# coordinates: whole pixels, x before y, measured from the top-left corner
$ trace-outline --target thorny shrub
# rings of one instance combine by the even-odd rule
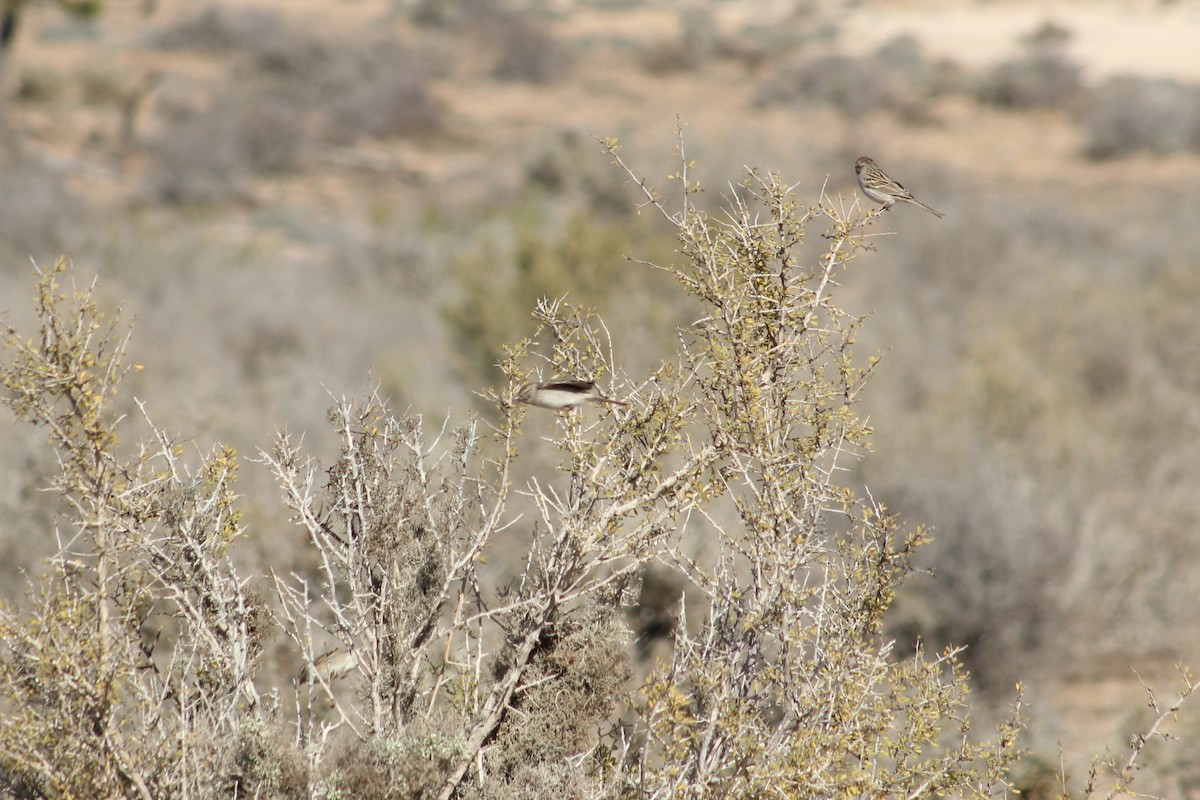
[[[97,308],[90,289],[61,288],[72,277],[65,261],[42,274],[38,284],[39,331],[28,337],[6,326],[9,358],[0,372],[8,407],[45,430],[63,468],[55,487],[64,504],[59,551],[26,597],[0,610],[0,786],[16,797],[310,797],[563,798],[1002,796],[1018,749],[1020,698],[991,738],[973,733],[959,651],[897,653],[882,632],[883,617],[925,537],[841,481],[845,464],[863,452],[870,430],[854,409],[876,359],[857,360],[854,335],[863,323],[834,303],[839,273],[851,267],[878,215],[827,201],[805,208],[781,177],[751,172],[719,218],[701,212],[681,136],[677,199],[670,205],[631,172],[649,208],[677,233],[681,260],[663,268],[705,311],[679,333],[674,356],[643,376],[627,375],[600,319],[561,300],[543,299],[535,309],[536,333],[503,351],[503,384],[487,393],[500,412],[491,432],[474,418],[431,438],[418,416],[395,416],[375,397],[337,403],[331,413],[341,453],[324,467],[285,432],[263,457],[315,559],[311,574],[241,575],[229,553],[246,531],[233,489],[239,459],[225,447],[193,456],[156,428],[140,447],[121,446],[117,432],[131,406],[120,398],[127,338]],[[657,662],[636,670],[625,612],[649,572],[656,584],[682,587],[669,647]],[[553,414],[514,403],[520,384],[542,373],[600,381],[624,406]],[[264,644],[277,629],[298,653],[297,679],[291,685],[264,668]],[[558,462],[538,465],[518,482],[517,459],[534,426],[551,435]],[[1146,735],[1115,770],[1110,798],[1128,786]],[[817,260],[800,259],[800,248],[814,227],[827,243]],[[1156,734],[1176,703],[1163,709],[1147,735]],[[492,567],[514,552],[521,556],[512,570]],[[614,139],[604,149],[625,169]]]

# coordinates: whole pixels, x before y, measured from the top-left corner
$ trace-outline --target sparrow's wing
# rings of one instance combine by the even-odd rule
[[[585,381],[570,380],[566,381],[554,381],[542,383],[540,389],[562,391],[583,394],[589,393],[595,390],[595,383],[591,381]]]

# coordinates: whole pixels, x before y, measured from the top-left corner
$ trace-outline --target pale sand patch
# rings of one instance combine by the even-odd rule
[[[1073,32],[1066,53],[1084,66],[1086,79],[1101,80],[1119,72],[1200,81],[1200,58],[1196,57],[1200,33],[1200,3],[1187,0],[1171,4],[1130,0],[1028,1],[981,3],[958,0],[875,0],[848,11],[842,25],[841,45],[851,53],[868,53],[895,36],[909,33],[919,39],[931,55],[948,57],[975,68],[1013,57],[1021,52],[1020,38],[1049,19]]]

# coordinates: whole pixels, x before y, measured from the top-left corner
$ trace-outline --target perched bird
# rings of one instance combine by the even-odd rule
[[[855,169],[861,190],[870,198],[883,205],[884,210],[888,210],[898,201],[913,203],[939,218],[946,216],[917,199],[899,183],[886,174],[871,158],[864,156],[857,159]]]
[[[556,410],[574,408],[587,402],[625,406],[626,403],[605,397],[601,394],[594,381],[585,381],[567,380],[530,383],[523,385],[515,396],[516,401],[538,407]]]
[[[358,666],[358,658],[355,652],[338,647],[328,651],[321,655],[310,665],[306,665],[300,672],[299,679],[301,683],[315,683],[319,679],[325,682],[331,682],[345,677]]]

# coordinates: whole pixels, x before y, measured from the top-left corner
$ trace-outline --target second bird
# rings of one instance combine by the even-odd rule
[[[945,215],[922,202],[918,200],[898,182],[893,179],[878,166],[870,157],[862,156],[856,161],[855,168],[860,188],[871,199],[882,204],[886,211],[898,202],[910,202],[942,219]]]
[[[524,384],[514,397],[516,401],[534,406],[549,409],[571,409],[588,402],[625,406],[624,402],[602,396],[594,381],[566,380]]]

